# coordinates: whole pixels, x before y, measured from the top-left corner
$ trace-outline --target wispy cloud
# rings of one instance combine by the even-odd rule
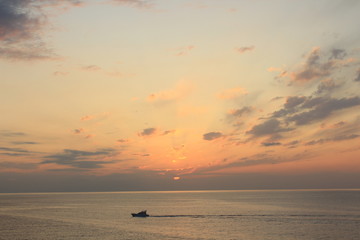
[[[26,42],[28,43],[16,44],[4,44],[5,47],[0,47],[0,56],[1,58],[14,61],[19,60],[27,61],[42,60],[55,60],[60,59],[52,50],[47,48],[44,43],[34,42]]]
[[[0,147],[0,155],[13,156],[28,156],[34,153],[36,153],[23,148],[19,148],[5,147]]]
[[[262,142],[261,145],[267,147],[276,146],[283,145],[279,142]]]
[[[320,95],[330,94],[337,89],[341,87],[341,85],[334,82],[334,80],[330,79],[323,79],[318,86],[316,91],[315,94]]]
[[[357,74],[354,80],[354,81],[359,82],[360,82],[360,69],[358,69],[357,72]]]
[[[154,6],[153,1],[147,0],[109,0],[108,2],[115,4],[128,5],[126,6],[134,7],[142,9],[148,9],[153,7]]]
[[[6,162],[0,162],[0,168],[3,169],[20,169],[25,170],[36,169],[38,166],[38,164],[34,163],[21,163],[5,161]]]
[[[4,147],[0,147],[0,151],[14,152],[17,153],[29,153],[30,151],[20,148],[12,148]]]
[[[101,168],[105,164],[110,164],[116,162],[113,160],[104,160],[109,157],[114,156],[115,152],[113,149],[101,149],[97,151],[84,151],[69,149],[64,149],[62,153],[50,155],[44,157],[45,160],[40,163],[43,164],[53,164],[70,166],[72,167],[86,169],[90,169]]]
[[[130,142],[130,140],[128,139],[119,139],[115,142],[122,144]]]
[[[211,132],[204,134],[203,137],[204,140],[210,141],[220,138],[224,136],[221,132]]]
[[[85,65],[87,66],[82,66],[81,69],[85,71],[89,71],[93,72],[94,71],[98,71],[102,69],[102,68],[96,65]]]
[[[176,51],[175,55],[178,56],[183,56],[189,54],[189,52],[193,50],[196,47],[192,45],[188,45],[188,46],[177,48]]]
[[[238,53],[242,54],[246,52],[250,52],[254,50],[255,48],[255,46],[246,46],[242,47],[235,48],[235,49]]]
[[[253,109],[247,106],[244,107],[239,109],[234,109],[230,111],[229,110],[229,115],[233,116],[234,117],[240,117],[244,115],[245,114],[250,113],[254,110]]]
[[[155,135],[159,136],[163,136],[175,133],[177,131],[173,130],[167,130],[163,131],[157,128],[151,127],[152,128],[147,128],[143,129],[139,134],[138,132],[138,136],[146,137],[149,136],[155,136]],[[121,140],[124,142],[125,142],[125,140]]]
[[[330,138],[323,138],[315,140],[310,141],[305,143],[305,145],[311,145],[322,144],[328,142],[335,142],[349,140],[355,139],[360,137],[360,135],[358,134],[351,134],[349,135],[340,135]]]
[[[257,155],[246,157],[241,158],[234,161],[223,161],[223,163],[219,164],[215,164],[210,166],[206,166],[198,168],[194,171],[194,174],[208,174],[210,173],[228,169],[246,167],[260,165],[273,164],[277,164],[285,161],[278,157],[277,157],[267,154],[257,154]]]
[[[28,141],[16,141],[12,142],[12,144],[19,145],[29,145],[40,144],[38,142]]]
[[[95,116],[88,115],[81,117],[81,119],[79,120],[84,121],[88,121],[95,118],[93,117]]]
[[[78,129],[74,129],[73,132],[75,134],[81,134],[85,132],[86,131],[82,128],[76,128]]]
[[[7,137],[13,137],[26,136],[26,133],[22,132],[18,132],[5,130],[1,130],[3,131],[0,131],[0,136]]]

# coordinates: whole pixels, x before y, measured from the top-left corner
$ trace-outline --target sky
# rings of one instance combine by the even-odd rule
[[[191,0],[0,0],[0,192],[163,190],[320,188],[360,188],[360,27],[360,2],[356,0]]]

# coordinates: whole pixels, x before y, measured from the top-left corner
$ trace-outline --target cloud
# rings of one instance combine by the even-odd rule
[[[244,107],[239,109],[234,109],[229,111],[228,115],[234,117],[238,118],[244,116],[242,115],[250,113],[254,110],[253,109],[247,106]]]
[[[118,4],[125,5],[142,9],[147,9],[153,7],[153,5],[152,1],[140,0],[110,0],[109,2],[116,4]]]
[[[293,72],[293,77],[294,81],[309,81],[318,78],[329,76],[332,65],[330,62],[323,64],[320,63],[320,48],[314,48],[310,53],[303,68],[297,72]]]
[[[54,60],[59,60],[60,58],[44,41],[44,31],[49,24],[49,16],[47,12],[48,8],[55,8],[63,10],[66,10],[72,7],[76,7],[83,6],[86,1],[80,0],[1,0],[0,3],[0,58],[7,60],[16,61]],[[107,0],[110,3],[125,5],[143,9],[152,7],[153,5],[151,1],[139,0]],[[95,70],[94,68],[86,70]]]
[[[308,106],[311,110],[298,113],[287,118],[287,121],[294,122],[298,125],[303,125],[311,123],[316,120],[320,120],[325,118],[332,114],[332,113],[336,111],[345,109],[360,105],[360,98],[356,96],[357,97],[343,98],[339,99],[331,98],[310,98],[304,103],[302,107],[305,108]]]
[[[13,156],[28,156],[34,152],[21,148],[4,147],[0,147],[0,155]],[[23,142],[19,142],[20,144],[24,144]],[[27,144],[26,142],[25,144]]]
[[[0,132],[0,136],[7,137],[15,137],[22,136],[26,136],[26,133],[22,132],[17,132],[5,130],[1,131]]]
[[[244,157],[231,162],[225,161],[221,161],[224,163],[222,164],[216,164],[204,167],[198,168],[194,171],[194,174],[209,173],[210,173],[225,169],[229,169],[236,168],[253,166],[260,165],[273,164],[277,164],[283,162],[279,157],[275,157],[267,154],[256,154],[256,155],[248,157]]]
[[[204,140],[210,141],[220,138],[224,136],[221,132],[211,132],[204,134],[203,137]]]
[[[269,72],[278,72],[278,74],[275,78],[275,79],[279,79],[285,77],[289,75],[288,71],[285,70],[281,68],[270,67],[266,70]]]
[[[238,53],[243,54],[243,53],[253,51],[255,48],[255,46],[245,46],[243,47],[235,48],[235,49]]]
[[[118,139],[116,142],[121,144],[126,143],[127,143],[131,140],[127,139]]]
[[[260,124],[253,126],[251,130],[250,130],[245,133],[253,135],[255,137],[259,137],[269,135],[277,134],[283,132],[291,131],[293,129],[287,128],[283,128],[280,121],[274,118],[272,118]]]
[[[360,137],[360,135],[356,134],[351,134],[349,135],[340,135],[330,138],[323,138],[315,140],[310,141],[304,144],[308,146],[310,145],[323,144],[327,142],[335,142],[349,140],[355,139]]]
[[[322,53],[319,47],[316,47],[307,55],[306,60],[303,66],[298,70],[289,74],[294,82],[307,82],[315,80],[320,80],[330,76],[332,73],[340,67],[345,65],[343,60],[347,54],[344,49],[333,49],[327,53]],[[326,58],[327,54],[330,57]]]
[[[341,141],[354,139],[360,137],[360,135],[356,134],[351,134],[349,135],[339,135],[332,138],[332,141]]]
[[[12,144],[19,145],[29,145],[40,144],[38,142],[28,141],[14,141],[16,142],[12,142]]]
[[[20,148],[12,148],[4,147],[0,147],[0,151],[4,151],[18,153],[30,153],[30,151]]]
[[[82,128],[77,128],[79,129],[74,129],[73,132],[75,134],[81,134],[85,132],[86,131]]]
[[[96,71],[102,70],[100,69],[102,68],[96,65],[89,65],[81,67],[82,70],[87,71],[93,71],[91,72]]]
[[[331,52],[331,57],[330,55],[329,59],[344,59],[347,55],[346,51],[343,49],[332,49]]]
[[[176,56],[182,56],[187,54],[195,48],[193,45],[190,45],[176,49]]]
[[[303,96],[289,96],[287,98],[283,108],[277,111],[273,112],[272,117],[279,118],[277,117],[282,117],[292,113],[296,112],[296,107],[303,103],[307,98]]]
[[[163,131],[159,129],[155,128],[151,127],[153,128],[147,128],[142,130],[142,132],[138,133],[138,136],[142,136],[144,137],[157,135],[155,136],[164,136],[175,133],[177,131],[175,130],[167,130]]]
[[[273,118],[283,118],[286,123],[294,123],[297,125],[304,125],[309,124],[315,121],[324,119],[331,115],[334,112],[354,107],[360,105],[360,97],[357,96],[345,98],[335,98],[328,96],[316,96],[318,91],[312,96],[292,96],[288,97],[282,109],[273,112],[271,116]],[[333,88],[335,87],[330,82],[330,85],[321,88]]]
[[[32,5],[33,1],[13,0],[2,0],[0,3],[0,40],[6,43],[13,42],[17,42],[21,40],[26,39],[32,38],[35,36],[33,34],[40,29],[42,25],[45,20],[43,16],[37,12],[36,14],[37,9]]]
[[[41,164],[50,164],[52,163],[60,165],[65,165],[77,168],[88,169],[101,168],[103,164],[109,164],[114,163],[114,161],[94,160],[95,159],[110,157],[114,155],[114,149],[103,149],[96,151],[92,152],[88,151],[83,151],[68,149],[64,149],[63,153],[53,154],[55,155],[50,155],[43,157],[48,160],[41,161]]]
[[[5,47],[0,47],[0,57],[4,59],[16,61],[15,60],[31,61],[38,60],[56,60],[60,58],[51,50],[47,48],[46,47],[44,43],[24,43],[22,44],[4,44]]]
[[[331,127],[336,128],[341,127],[347,124],[345,123],[347,122],[341,121],[336,123]]]
[[[354,81],[359,82],[360,82],[360,69],[358,69],[357,72],[357,74],[354,80]]]
[[[294,148],[301,142],[299,140],[295,140],[290,142],[289,142],[283,145],[290,147],[288,148]]]
[[[282,144],[279,142],[262,142],[262,144],[261,142],[262,146],[268,147],[273,146],[278,146]]]
[[[289,108],[293,108],[299,105],[300,104],[302,104],[306,99],[307,98],[303,96],[297,97],[299,96],[291,96],[293,97],[288,97],[285,104],[284,103],[284,108],[289,109]]]
[[[145,128],[147,129],[143,129],[143,130],[140,134],[139,132],[139,136],[149,136],[154,135],[157,131],[157,129],[155,128]]]
[[[36,169],[38,166],[38,164],[32,163],[21,163],[11,162],[5,161],[7,162],[0,162],[0,168],[3,169],[24,169],[22,170]]]
[[[220,99],[234,99],[245,95],[249,92],[246,91],[246,89],[239,87],[236,88],[228,89],[221,92],[216,96]]]
[[[87,115],[80,118],[82,119],[79,120],[83,121],[87,121],[90,120],[94,118],[94,116]]]
[[[71,0],[64,1],[48,0],[39,1],[33,0],[0,0],[0,41],[1,45],[0,50],[0,58],[11,60],[23,60],[27,61],[36,60],[53,60],[58,58],[51,49],[47,48],[45,43],[41,40],[42,31],[48,23],[48,19],[43,8],[50,6],[57,6],[60,4],[67,4],[73,6],[78,6],[81,1]]]
[[[275,97],[272,97],[274,98],[270,99],[271,102],[280,100],[284,98],[285,97],[279,96]]]
[[[335,84],[335,82],[331,79],[326,79],[322,81],[321,81],[317,88],[317,92],[316,90],[315,94],[319,94],[318,95],[330,93],[336,89],[340,87],[340,85]]]
[[[274,155],[267,153],[260,153],[253,155],[239,158],[233,161],[225,160],[227,161],[221,161],[221,163],[211,165],[197,168],[192,171],[192,175],[207,175],[215,173],[219,173],[218,171],[222,170],[231,169],[232,172],[236,168],[251,167],[251,166],[280,164],[289,162],[293,162],[306,159],[314,155],[308,151],[304,151],[304,152],[290,156],[284,157]],[[227,175],[226,171],[222,171]]]
[[[166,135],[171,134],[176,132],[176,130],[168,130],[164,131],[161,135]]]

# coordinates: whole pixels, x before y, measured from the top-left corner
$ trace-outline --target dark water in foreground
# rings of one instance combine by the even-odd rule
[[[108,193],[63,193],[41,194],[0,194],[0,239],[100,239],[198,239],[290,240],[295,239],[307,240],[320,239],[333,239],[356,240],[360,239],[360,190],[343,191],[331,190],[320,190],[318,191],[212,191],[190,192],[130,192]],[[145,218],[132,218],[129,213],[147,209],[151,217]]]

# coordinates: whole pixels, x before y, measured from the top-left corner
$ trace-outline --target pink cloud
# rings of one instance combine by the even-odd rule
[[[187,46],[176,49],[176,54],[174,55],[178,56],[181,56],[186,55],[195,48],[193,45],[188,45],[190,46]]]
[[[79,120],[83,121],[87,121],[90,120],[94,118],[94,116],[87,115],[80,118],[82,119]]]
[[[85,71],[97,71],[101,70],[101,67],[100,67],[96,65],[86,65],[88,66],[83,66],[81,69]]]
[[[110,0],[109,3],[125,5],[132,7],[143,9],[148,9],[154,6],[153,5],[149,0],[148,1],[146,0]]]
[[[255,46],[247,46],[243,47],[235,48],[235,49],[238,53],[243,54],[243,53],[253,51],[255,48]]]

